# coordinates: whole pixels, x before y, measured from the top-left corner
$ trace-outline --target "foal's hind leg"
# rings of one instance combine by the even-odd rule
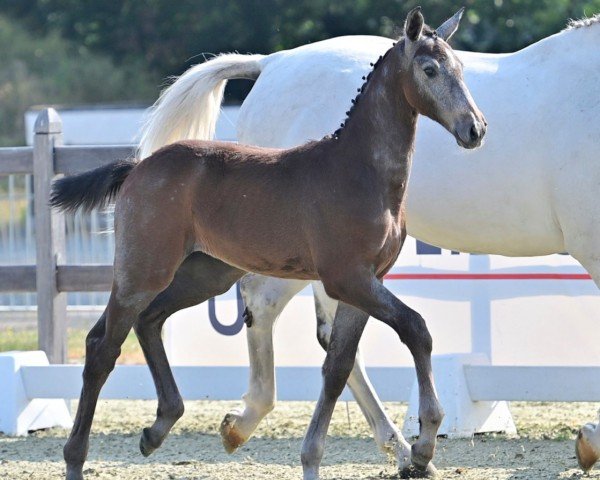
[[[92,329],[86,341],[86,357],[83,375],[83,387],[73,428],[64,449],[68,480],[83,480],[82,468],[87,454],[91,425],[99,393],[120,354],[121,345],[140,314],[160,292],[170,284],[176,271],[186,255],[185,249],[191,242],[186,236],[188,219],[180,214],[181,206],[175,202],[167,203],[163,206],[155,205],[146,201],[142,191],[137,192],[131,185],[117,204],[115,215],[115,229],[116,243],[113,282],[110,298],[102,320]],[[154,228],[149,240],[148,228],[160,224],[160,228]],[[144,181],[136,183],[137,188],[143,189]]]
[[[86,341],[86,357],[83,375],[83,386],[76,416],[70,436],[64,448],[64,457],[67,464],[67,480],[83,480],[83,464],[86,458],[89,444],[89,435],[99,393],[109,374],[113,369],[120,352],[121,346],[139,313],[159,292],[150,288],[137,290],[127,288],[123,290],[114,284],[107,308],[99,321],[88,334]],[[168,280],[163,283],[163,288],[168,284]]]
[[[158,398],[158,406],[155,423],[150,427],[144,428],[140,442],[140,450],[144,456],[148,456],[160,446],[177,420],[183,415],[184,405],[173,376],[164,348],[161,336],[162,327],[167,318],[177,311],[203,302],[208,299],[227,291],[245,272],[222,262],[201,252],[195,252],[186,258],[177,271],[173,280],[167,289],[160,293],[140,315],[134,327],[155,384]]]
[[[386,412],[377,394],[370,381],[365,368],[360,349],[358,347],[353,367],[347,382],[350,389],[369,425],[373,433],[375,441],[381,451],[387,454],[394,455],[397,461],[399,470],[407,468],[411,462],[411,448],[399,430]],[[313,287],[317,317],[317,337],[323,349],[327,351],[334,319],[338,302],[328,297],[325,292],[322,283],[313,281]],[[339,321],[345,321],[341,317]]]
[[[225,450],[231,453],[248,440],[260,422],[274,407],[276,398],[273,353],[273,327],[283,309],[297,292],[306,286],[309,282],[301,280],[284,280],[250,273],[241,280],[241,291],[250,316],[250,327],[246,330],[250,364],[250,382],[248,392],[243,396],[244,408],[227,413],[222,421],[220,431]]]

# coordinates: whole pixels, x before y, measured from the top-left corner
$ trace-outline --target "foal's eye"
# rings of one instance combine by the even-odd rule
[[[431,66],[428,66],[423,69],[426,75],[431,78],[435,76],[436,72],[435,68]]]

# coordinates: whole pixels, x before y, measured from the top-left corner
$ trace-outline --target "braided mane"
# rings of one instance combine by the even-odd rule
[[[350,117],[359,100],[374,72],[381,63],[388,55],[392,50],[396,44],[396,43],[404,41],[404,37],[401,37],[391,44],[393,45],[382,55],[378,58],[376,62],[370,64],[372,68],[368,75],[363,76],[362,78],[364,82],[361,87],[357,89],[358,94],[352,100],[352,104],[346,113],[346,117],[337,130],[330,135],[328,135],[324,138],[329,138],[338,139],[342,131],[350,119]],[[423,30],[422,35],[426,37],[437,38],[437,32],[427,25],[423,25]]]
[[[376,62],[370,64],[373,68],[367,75],[362,77],[362,79],[364,82],[361,87],[357,89],[358,93],[355,98],[351,100],[351,105],[350,109],[346,113],[346,117],[339,127],[331,136],[332,138],[337,139],[348,121],[368,83],[371,78],[373,73],[381,63],[388,55],[396,43],[395,41],[392,45],[392,48],[388,49],[384,55],[380,56]]]
[[[353,112],[373,73],[388,55],[397,43],[402,41],[403,37],[400,38],[392,43],[392,47],[385,52],[375,63],[370,63],[372,70],[367,75],[362,77],[363,83],[361,87],[357,89],[357,95],[351,102],[351,107],[346,113],[346,117],[337,130],[332,134],[325,137],[328,138],[338,139],[340,134],[346,125],[350,118],[352,113]],[[422,35],[437,39],[437,32],[425,24],[423,27]]]

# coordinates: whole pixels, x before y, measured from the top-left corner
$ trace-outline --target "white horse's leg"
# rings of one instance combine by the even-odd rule
[[[600,423],[597,424],[589,423],[581,427],[578,433],[575,447],[577,460],[582,470],[587,473],[600,459]],[[600,287],[600,235],[595,237],[596,242],[590,241],[590,250],[573,252],[571,254],[580,261],[582,265],[592,277],[599,289]],[[591,249],[591,243],[595,243],[598,247],[597,252]]]
[[[564,215],[565,221],[560,223],[564,233],[566,250],[582,264],[600,289],[600,214],[589,210],[588,215],[574,216]],[[588,472],[600,458],[600,423],[596,425],[589,423],[581,427],[578,434],[575,447],[578,463],[584,472]],[[580,212],[585,211],[578,205],[570,206],[577,209],[571,211]]]
[[[394,455],[397,460],[400,471],[411,465],[411,447],[386,412],[371,383],[366,372],[360,349],[358,348],[354,365],[347,382],[350,389],[367,421],[373,433],[375,441],[380,450],[387,454]],[[332,327],[338,303],[326,295],[322,282],[313,282],[312,285],[314,294],[317,317],[317,337],[322,347],[326,350],[329,343]]]
[[[293,297],[310,282],[302,280],[285,280],[253,274],[248,274],[240,282],[242,295],[246,305],[247,338],[250,364],[250,382],[248,392],[243,396],[244,408],[234,410],[226,414],[221,424],[220,431],[224,447],[230,454],[248,440],[262,419],[275,407],[276,391],[273,352],[273,328],[282,310]]]

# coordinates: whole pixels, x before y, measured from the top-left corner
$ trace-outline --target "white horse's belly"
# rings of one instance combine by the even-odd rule
[[[462,149],[442,127],[427,118],[422,118],[419,125],[413,168],[408,188],[407,213],[407,229],[412,236],[441,247],[459,251],[517,256],[545,255],[564,251],[564,241],[550,201],[552,158],[560,153],[539,139],[549,135],[543,129],[554,128],[555,119],[549,118],[544,123],[538,120],[546,117],[536,109],[545,107],[545,95],[533,92],[513,79],[520,77],[510,59],[483,64],[477,54],[463,54],[467,84],[489,124],[483,147],[473,151]]]
[[[543,200],[548,198],[547,178],[534,170],[538,162],[530,158],[526,162],[521,152],[503,149],[503,132],[497,129],[490,128],[486,142],[480,150],[471,152],[461,150],[445,130],[427,119],[421,122],[408,190],[407,209],[407,227],[410,235],[428,243],[449,249],[474,253],[484,253],[514,256],[542,255],[564,251],[562,233],[555,220],[551,203]]]

